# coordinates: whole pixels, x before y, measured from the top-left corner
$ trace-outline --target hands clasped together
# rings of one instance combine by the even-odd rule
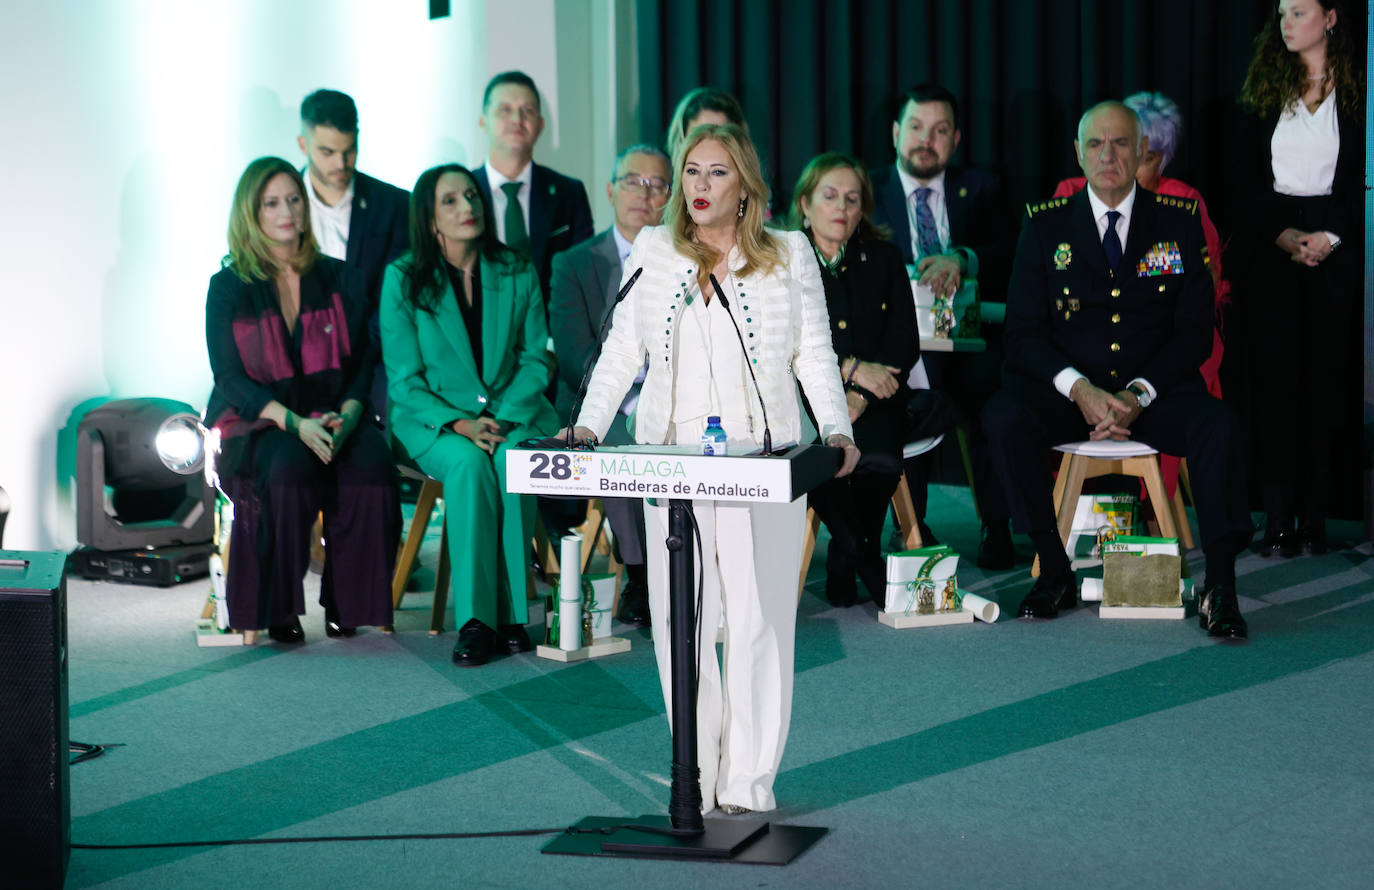
[[[1079,408],[1085,420],[1092,428],[1088,438],[1095,441],[1109,438],[1118,441],[1125,441],[1131,437],[1130,426],[1140,414],[1141,408],[1135,394],[1126,389],[1113,394],[1095,386],[1084,378],[1077,381],[1071,390],[1070,397]]]
[[[329,464],[356,428],[363,410],[361,403],[355,400],[349,400],[342,405],[339,411],[331,411],[319,416],[303,417],[288,411],[285,415],[285,431],[297,437],[322,463]]]
[[[501,432],[500,424],[496,419],[489,416],[481,416],[474,419],[460,419],[451,426],[454,432],[467,437],[479,448],[489,454],[493,454],[496,449],[506,438]]]
[[[1330,256],[1334,247],[1325,232],[1303,232],[1293,228],[1287,228],[1276,238],[1276,244],[1291,257],[1292,261],[1311,267],[1315,267]]]
[[[854,357],[842,361],[840,370],[843,379],[858,386],[880,399],[890,398],[899,391],[901,368],[879,363],[862,361]],[[864,413],[868,403],[867,397],[854,389],[848,389],[845,394],[851,424]]]

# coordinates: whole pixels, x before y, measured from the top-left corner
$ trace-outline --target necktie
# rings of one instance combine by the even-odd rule
[[[512,249],[529,251],[529,241],[524,213],[518,198],[522,183],[518,182],[507,182],[500,187],[506,196],[506,205],[504,217],[505,244]]]
[[[914,193],[916,228],[919,259],[942,253],[938,232],[929,201],[932,190],[927,187],[916,188]]]
[[[1121,218],[1122,214],[1114,210],[1109,210],[1106,215],[1108,222],[1103,241],[1103,245],[1107,260],[1109,269],[1115,270],[1121,260],[1123,249],[1116,227],[1117,220]]]

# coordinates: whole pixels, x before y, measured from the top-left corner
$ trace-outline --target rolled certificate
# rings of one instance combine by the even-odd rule
[[[997,603],[970,593],[962,593],[962,609],[972,612],[975,618],[986,623],[994,623],[998,620],[1000,613],[1000,607]]]
[[[569,534],[561,538],[560,551],[559,620],[559,647],[565,651],[573,651],[581,647],[582,611],[583,607],[580,571],[580,557],[581,535]]]
[[[214,608],[214,616],[217,629],[222,632],[229,630],[225,571],[223,561],[219,554],[215,554],[210,557],[209,562]]]

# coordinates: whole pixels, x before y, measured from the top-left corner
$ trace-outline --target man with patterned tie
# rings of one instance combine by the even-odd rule
[[[961,138],[956,97],[938,84],[923,84],[906,91],[897,107],[892,129],[896,164],[870,172],[875,194],[875,220],[892,231],[891,237],[924,284],[938,294],[956,293],[965,278],[978,280],[982,300],[1003,301],[1015,232],[1014,220],[997,175],[949,164]],[[984,327],[988,350],[984,356],[925,354],[925,364],[932,387],[951,394],[971,438],[976,492],[984,525],[977,563],[986,569],[1011,568],[1014,556],[1008,524],[1009,512],[986,451],[986,443],[976,420],[986,400],[998,389],[1001,354],[997,328]],[[929,455],[907,461],[906,472],[925,536],[929,534],[923,523]]]
[[[474,171],[474,178],[491,205],[498,239],[510,247],[525,251],[533,261],[546,302],[548,295],[552,256],[586,240],[594,234],[593,220],[584,183],[532,162],[534,148],[544,128],[540,95],[534,81],[522,71],[509,71],[495,75],[485,88],[479,125],[487,135],[489,145],[487,162]]]
[[[1133,110],[1118,102],[1104,102],[1083,114],[1074,146],[1089,187],[1073,196],[1029,205],[1014,261],[1008,297],[1004,388],[988,404],[982,417],[1017,530],[1028,533],[1040,558],[1041,574],[1020,607],[1020,618],[1051,618],[1078,603],[1076,582],[1055,521],[1045,455],[1051,446],[1068,441],[1109,439],[1138,441],[1188,459],[1206,563],[1206,579],[1198,611],[1210,637],[1244,639],[1248,631],[1236,598],[1234,560],[1253,535],[1245,491],[1244,448],[1235,411],[1209,394],[1197,369],[1211,348],[1213,294],[1206,247],[1195,201],[1157,195],[1137,186],[1135,176],[1140,160],[1140,125]]]

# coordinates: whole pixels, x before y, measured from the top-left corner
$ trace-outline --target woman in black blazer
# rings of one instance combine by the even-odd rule
[[[858,160],[835,152],[816,156],[803,171],[794,191],[790,222],[809,236],[821,267],[832,338],[861,460],[854,474],[829,481],[811,493],[811,503],[832,535],[827,558],[826,596],[834,606],[852,606],[857,601],[856,573],[881,609],[884,603],[885,575],[881,554],[882,531],[888,502],[898,482],[907,425],[907,375],[919,357],[919,341],[910,284],[899,250],[877,231],[871,217],[874,201],[871,183]]]
[[[1359,28],[1354,16],[1347,21],[1333,0],[1285,0],[1260,35],[1241,95],[1241,107],[1250,114],[1238,155],[1247,165],[1238,236],[1245,300],[1251,301],[1253,411],[1267,523],[1261,556],[1326,552],[1325,516],[1331,507],[1333,485],[1354,485],[1359,471],[1362,364],[1363,182],[1364,143],[1361,121],[1365,102],[1363,68],[1349,50]]]

